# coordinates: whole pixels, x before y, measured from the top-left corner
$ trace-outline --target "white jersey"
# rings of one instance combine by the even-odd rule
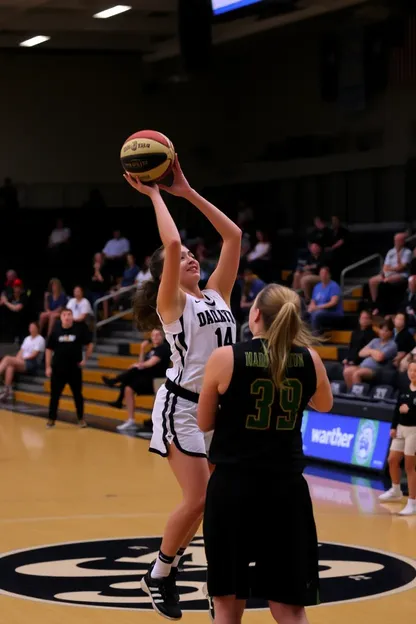
[[[173,367],[168,369],[166,374],[169,379],[184,388],[196,393],[200,393],[206,364],[212,352],[218,347],[235,344],[236,340],[236,323],[229,307],[221,296],[215,290],[207,289],[202,291],[204,299],[198,299],[186,293],[186,302],[182,316],[178,321],[166,325],[162,323],[166,338],[170,345]]]

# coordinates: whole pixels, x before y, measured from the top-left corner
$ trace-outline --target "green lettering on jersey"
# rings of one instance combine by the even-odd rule
[[[245,360],[246,367],[268,368],[269,363],[267,354],[263,352],[245,352]]]
[[[295,368],[304,367],[304,358],[302,353],[291,353],[288,358],[287,368]]]
[[[258,397],[256,401],[256,414],[249,414],[246,419],[246,429],[266,430],[270,429],[272,408],[275,400],[276,387],[274,383],[271,379],[257,379],[251,384],[250,393],[253,396]],[[280,408],[284,414],[277,416],[276,430],[293,430],[295,427],[302,398],[303,391],[302,384],[298,379],[286,379],[284,387],[279,390],[279,402]]]

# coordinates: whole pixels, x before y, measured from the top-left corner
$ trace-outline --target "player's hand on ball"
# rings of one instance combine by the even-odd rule
[[[176,155],[172,170],[173,174],[173,182],[171,186],[167,186],[159,183],[159,188],[175,196],[184,197],[193,191],[192,190],[189,184],[182,171],[177,155]]]
[[[150,197],[154,196],[159,193],[159,187],[155,184],[144,184],[137,178],[136,178],[130,174],[126,173],[122,175],[130,185],[133,188],[139,192]]]
[[[394,439],[395,437],[396,439],[397,433],[396,429],[391,429],[390,432],[390,437]]]
[[[399,409],[400,413],[405,414],[407,414],[409,412],[409,408],[407,404],[402,404]]]

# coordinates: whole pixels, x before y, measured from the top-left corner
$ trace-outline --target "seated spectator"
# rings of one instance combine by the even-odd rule
[[[119,396],[115,402],[110,403],[110,405],[117,408],[122,408],[124,397],[125,395],[128,414],[128,420],[116,428],[120,431],[123,431],[136,428],[134,415],[135,403],[134,405],[135,394],[140,395],[153,394],[153,379],[166,376],[166,371],[169,366],[170,358],[170,348],[167,342],[165,341],[163,332],[158,329],[153,329],[151,336],[151,349],[148,351],[149,341],[142,341],[139,361],[127,370],[112,378],[104,375],[102,378],[105,384],[110,387],[121,385]]]
[[[397,353],[397,346],[393,337],[394,327],[392,321],[390,320],[381,323],[379,331],[379,337],[374,339],[359,352],[359,357],[363,359],[359,366],[346,366],[344,369],[344,379],[348,388],[351,388],[354,384],[373,380],[377,374],[385,367],[392,366],[393,360]]]
[[[69,243],[71,235],[71,230],[67,227],[65,227],[62,219],[58,219],[56,223],[56,227],[52,231],[49,237],[48,243],[48,247],[57,251],[60,251],[65,246]]]
[[[406,313],[408,320],[408,328],[412,333],[416,333],[416,276],[413,275],[408,278],[408,288],[404,297],[398,308],[399,312]]]
[[[314,219],[314,227],[310,234],[308,238],[308,244],[316,243],[323,249],[325,249],[332,246],[333,237],[331,231],[327,226],[325,222],[321,216],[316,216]]]
[[[103,297],[109,293],[111,286],[111,276],[103,253],[99,252],[94,255],[93,262],[93,274],[89,283],[88,290],[88,298],[93,307],[97,300]],[[102,304],[105,320],[109,315],[109,305],[108,300],[101,303]]]
[[[129,240],[122,236],[120,230],[114,230],[112,239],[108,240],[102,251],[106,259],[111,274],[114,279],[123,275],[127,255],[130,251],[130,244]]]
[[[72,310],[73,318],[74,322],[80,323],[82,322],[86,322],[89,316],[93,315],[93,311],[90,302],[84,296],[84,292],[82,286],[75,286],[73,293],[74,297],[70,299],[67,304],[66,309]]]
[[[398,351],[393,361],[394,366],[398,368],[400,367],[400,363],[406,355],[410,353],[415,348],[415,341],[413,337],[409,332],[407,328],[407,319],[406,315],[402,313],[397,313],[394,319],[395,337],[394,336]]]
[[[18,339],[19,343],[22,341],[26,330],[27,297],[24,291],[23,284],[20,279],[15,279],[13,283],[12,293],[6,297],[6,293],[0,297],[0,306],[4,306],[6,314],[6,323],[9,331],[9,335],[12,340]]]
[[[394,247],[389,250],[385,258],[383,269],[381,273],[370,278],[369,283],[369,287],[371,298],[374,304],[374,314],[385,314],[395,312],[396,308],[391,298],[391,294],[386,291],[386,287],[396,284],[404,283],[409,277],[409,269],[412,257],[412,251],[405,247],[406,235],[403,233],[397,233],[394,238]],[[389,308],[393,305],[393,309]]]
[[[44,311],[40,314],[39,323],[39,330],[42,335],[45,326],[48,325],[47,336],[49,336],[53,329],[55,322],[59,318],[62,311],[66,306],[68,299],[64,291],[60,280],[56,278],[52,278],[49,283],[48,290],[45,294],[44,301]]]
[[[16,356],[5,356],[0,363],[0,375],[4,375],[4,380],[5,386],[0,396],[1,401],[12,400],[12,383],[16,372],[34,374],[38,369],[40,365],[42,357],[45,351],[45,339],[40,335],[37,323],[33,322],[29,326],[29,334],[24,340],[19,351]]]
[[[400,373],[407,373],[407,372],[410,362],[415,361],[416,361],[416,345],[409,353],[405,355],[401,361],[400,360],[399,369]]]
[[[309,246],[309,252],[304,262],[300,259],[294,274],[292,288],[295,290],[303,290],[306,299],[309,303],[314,286],[320,281],[319,274],[320,268],[327,265],[326,258],[322,251],[322,247],[316,243],[311,243]]]
[[[136,276],[135,282],[138,287],[143,283],[151,279],[151,273],[149,268],[150,266],[151,257],[150,256],[146,256],[140,269]]]
[[[372,326],[372,318],[371,314],[368,310],[364,310],[360,313],[359,320],[359,328],[355,329],[352,333],[348,350],[346,357],[342,363],[345,366],[357,366],[363,361],[359,354],[361,350],[373,340],[377,335]]]
[[[241,309],[244,317],[248,316],[250,308],[251,308],[259,292],[264,288],[266,284],[255,274],[251,268],[245,268],[243,275],[243,292],[241,300]]]
[[[319,275],[321,281],[314,287],[311,301],[308,307],[309,316],[309,320],[314,331],[319,333],[326,327],[330,327],[334,318],[341,318],[344,314],[343,307],[342,292],[340,287],[335,281],[331,280],[331,273],[329,267],[321,267]]]
[[[128,303],[130,303],[132,296],[131,292],[123,293],[119,295],[116,294],[120,289],[129,287],[134,286],[135,282],[139,269],[136,263],[135,255],[129,253],[127,256],[127,265],[124,271],[122,279],[117,280],[117,284],[113,288],[111,292],[116,295],[114,298],[115,302],[122,308],[128,307]]]
[[[254,247],[254,249],[247,254],[247,261],[254,272],[264,277],[268,275],[270,264],[272,247],[267,233],[261,230],[256,230],[256,236],[257,242]]]
[[[347,261],[347,246],[349,235],[349,230],[341,224],[341,222],[338,216],[331,216],[331,235],[332,237],[331,244],[325,248],[325,253],[329,254],[331,259],[331,264],[333,272],[338,278],[340,273]]]
[[[4,284],[4,288],[1,294],[6,296],[8,299],[13,293],[13,287],[15,282],[18,277],[17,272],[14,270],[8,270],[6,273],[6,280]]]

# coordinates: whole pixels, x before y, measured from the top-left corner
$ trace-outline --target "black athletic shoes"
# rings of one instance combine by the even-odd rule
[[[182,613],[179,604],[179,594],[176,585],[176,573],[171,573],[167,578],[155,579],[150,576],[154,565],[154,561],[148,571],[141,581],[141,588],[151,599],[153,609],[162,616],[170,620],[178,620],[182,618]]]

